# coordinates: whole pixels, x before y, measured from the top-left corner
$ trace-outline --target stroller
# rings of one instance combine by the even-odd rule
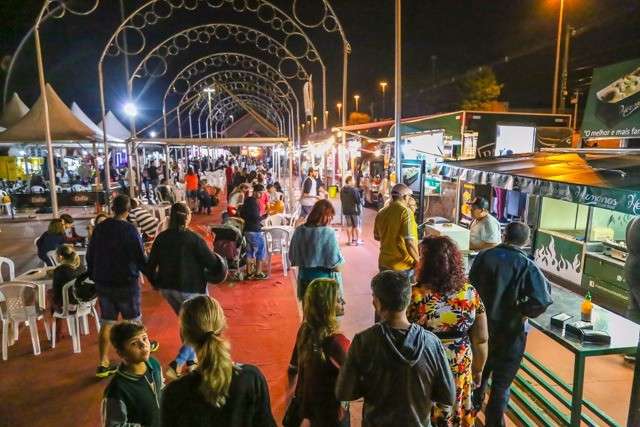
[[[238,227],[239,224],[228,221],[227,223],[220,225],[212,225],[211,230],[214,237],[213,246],[215,252],[225,258],[228,264],[229,272],[228,281],[241,281],[245,278],[242,269],[245,263],[246,246],[241,227]]]

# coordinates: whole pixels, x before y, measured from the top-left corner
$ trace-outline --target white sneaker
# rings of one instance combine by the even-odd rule
[[[357,242],[357,246],[363,246],[365,242],[362,240],[358,240]]]

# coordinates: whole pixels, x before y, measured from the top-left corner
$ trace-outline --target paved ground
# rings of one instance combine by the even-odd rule
[[[39,357],[32,356],[28,333],[22,331],[19,343],[9,349],[9,361],[0,363],[0,426],[67,425],[97,425],[99,417],[99,400],[106,382],[96,380],[93,375],[97,359],[96,332],[82,338],[83,353],[72,354],[70,339],[64,339],[56,349],[50,350],[44,342],[44,333],[40,330],[44,353]],[[279,260],[274,261],[274,277],[271,281],[218,287],[211,291],[221,301],[229,318],[229,333],[234,359],[244,362],[256,364],[264,371],[269,383],[274,412],[279,421],[284,410],[286,397],[286,366],[299,321],[292,277],[283,278]],[[375,212],[365,210],[364,247],[347,247],[341,239],[347,264],[344,275],[347,306],[341,326],[348,337],[372,324],[373,314],[369,284],[377,269],[377,246],[372,237],[371,226]],[[620,424],[625,425],[633,370],[617,356],[588,359],[586,373],[585,396],[606,411]],[[153,336],[160,339],[162,346],[157,356],[165,366],[174,356],[178,345],[176,317],[157,293],[148,288],[143,288],[143,311],[146,324]],[[8,256],[16,261],[18,273],[39,264],[32,241],[46,228],[46,222],[31,222],[17,224],[0,224],[0,256]],[[573,362],[568,352],[535,330],[529,338],[527,350],[567,382],[571,383]],[[352,409],[353,427],[360,426],[360,406],[357,402]],[[196,217],[196,225],[217,222],[219,215],[208,218]],[[78,229],[83,230],[83,223],[78,223]]]

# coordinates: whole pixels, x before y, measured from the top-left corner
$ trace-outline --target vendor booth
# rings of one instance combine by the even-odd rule
[[[640,152],[592,150],[588,152],[559,153],[543,152],[500,158],[443,163],[435,167],[433,172],[458,183],[460,193],[455,222],[468,223],[469,219],[464,202],[479,194],[491,200],[492,214],[504,223],[514,219],[524,220],[534,229],[533,255],[537,265],[558,283],[584,292],[591,291],[595,301],[621,311],[625,310],[630,292],[624,278],[623,269],[626,256],[625,237],[626,226],[640,211]]]

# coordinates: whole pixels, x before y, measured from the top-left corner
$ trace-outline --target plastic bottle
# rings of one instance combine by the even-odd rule
[[[592,312],[593,307],[592,298],[590,292],[588,291],[584,298],[584,299],[581,305],[581,320],[587,322],[591,322]]]

